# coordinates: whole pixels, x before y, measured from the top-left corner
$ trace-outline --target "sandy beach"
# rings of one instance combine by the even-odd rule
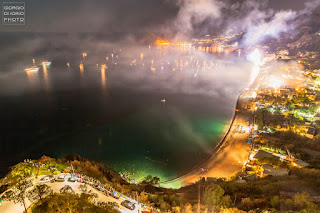
[[[198,166],[188,173],[184,175],[177,178],[160,183],[161,187],[175,188],[180,187],[191,184],[197,181],[202,177],[229,178],[233,174],[241,169],[248,158],[248,155],[250,148],[249,144],[245,143],[250,133],[238,133],[237,130],[238,125],[246,125],[247,121],[251,122],[253,117],[252,111],[247,109],[247,106],[250,102],[250,91],[244,91],[239,97],[237,105],[235,114],[230,126],[229,126],[225,136],[220,143],[213,152],[210,158],[199,164]]]

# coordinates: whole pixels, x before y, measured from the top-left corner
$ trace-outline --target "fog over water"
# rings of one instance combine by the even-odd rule
[[[237,98],[242,90],[248,87],[257,73],[253,73],[254,64],[246,60],[247,54],[270,38],[278,39],[284,33],[295,35],[295,27],[303,24],[301,17],[306,17],[320,4],[320,0],[286,0],[280,1],[230,0],[177,0],[151,1],[147,0],[127,1],[63,1],[35,0],[26,2],[26,26],[0,26],[0,175],[4,175],[10,166],[26,158],[39,158],[44,154],[55,158],[75,153],[90,159],[106,163],[119,172],[129,171],[135,178],[140,179],[150,174],[158,176],[162,180],[178,176],[192,168],[208,156],[225,132],[232,117]],[[157,35],[175,42],[188,41],[192,38],[200,38],[206,35],[233,34],[243,32],[240,38],[227,42],[233,49],[242,48],[241,56],[235,54],[212,54],[200,52],[193,48],[159,48],[154,45]],[[33,72],[26,72],[24,68],[31,67],[33,57],[40,70]],[[47,67],[40,64],[45,60],[52,62],[51,66]],[[86,58],[81,54],[87,52]]]
[[[96,39],[94,45],[91,37],[82,38],[59,35],[28,35],[16,38],[14,43],[7,42],[13,38],[7,37],[6,47],[1,52],[1,56],[9,55],[7,62],[1,66],[0,83],[0,106],[1,128],[0,137],[3,147],[1,151],[1,174],[5,172],[7,167],[26,158],[38,158],[44,154],[55,157],[76,153],[88,158],[108,164],[117,171],[130,171],[138,179],[150,174],[159,176],[162,180],[174,177],[187,171],[207,156],[223,135],[233,114],[237,96],[250,82],[252,64],[235,54],[224,54],[216,55],[200,52],[192,48],[188,49],[171,48],[160,49],[153,44],[143,44],[129,39],[121,42],[112,42]],[[25,72],[25,68],[32,66],[32,58],[36,59],[36,63],[40,68],[38,72]],[[53,62],[49,67],[39,65],[44,59]],[[78,66],[82,60],[83,69]],[[81,54],[86,51],[86,58]],[[105,63],[105,68],[100,66]]]

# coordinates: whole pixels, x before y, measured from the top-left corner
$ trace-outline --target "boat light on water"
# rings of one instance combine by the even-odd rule
[[[31,66],[33,67],[27,68],[24,70],[27,72],[35,72],[39,70],[39,67],[35,66]]]
[[[42,62],[42,65],[50,66],[52,62],[47,61],[43,61],[45,62]]]

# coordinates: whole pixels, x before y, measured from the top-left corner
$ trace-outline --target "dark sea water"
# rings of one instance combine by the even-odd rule
[[[6,167],[26,158],[38,158],[44,155],[59,157],[75,153],[90,159],[106,163],[117,171],[131,171],[138,179],[149,174],[158,176],[162,179],[171,178],[184,172],[191,168],[209,154],[208,150],[212,149],[222,136],[232,114],[228,112],[216,110],[219,103],[207,96],[171,93],[164,91],[144,91],[127,88],[112,87],[112,77],[106,77],[105,82],[101,84],[101,75],[98,71],[85,73],[89,76],[82,78],[78,70],[70,70],[58,71],[48,68],[46,78],[42,69],[28,77],[23,71],[15,76],[19,80],[15,83],[27,84],[24,92],[17,94],[4,94],[0,95],[1,111],[1,156],[2,160],[1,171],[5,171]],[[114,80],[119,80],[115,75]],[[161,102],[164,98],[167,102]]]
[[[17,56],[10,59],[7,66],[3,57],[0,75],[0,174],[4,176],[10,166],[27,158],[36,159],[44,155],[56,158],[72,154],[78,154],[91,160],[105,163],[118,172],[128,172],[138,180],[150,174],[165,180],[183,174],[195,166],[209,155],[224,134],[234,112],[234,107],[238,93],[241,89],[237,84],[241,80],[224,77],[228,70],[213,69],[211,76],[198,69],[190,69],[191,65],[204,64],[188,56],[182,56],[183,60],[189,60],[189,64],[180,60],[166,59],[164,63],[155,61],[162,54],[158,49],[157,55],[152,53],[139,61],[133,66],[129,66],[133,58],[116,58],[117,53],[114,54],[114,61],[104,61],[105,56],[92,56],[92,59],[99,58],[108,67],[103,71],[100,64],[96,66],[96,62],[89,63],[90,54],[84,62],[84,70],[79,69],[79,64],[82,57],[81,52],[77,52],[78,57],[72,57],[71,50],[67,53],[55,48],[46,58],[41,48],[33,54],[42,56],[35,59],[40,68],[38,72],[25,72],[24,68],[32,66],[30,54],[20,53],[21,59]],[[46,69],[42,66],[39,58],[52,61],[51,66]],[[183,70],[180,64],[188,64],[188,69]],[[180,68],[175,71],[174,66],[179,64]],[[154,66],[156,70],[151,72],[150,67]],[[104,53],[111,58],[111,52]],[[229,88],[236,85],[234,91]],[[226,84],[220,79],[227,79]],[[70,61],[71,67],[65,65]]]

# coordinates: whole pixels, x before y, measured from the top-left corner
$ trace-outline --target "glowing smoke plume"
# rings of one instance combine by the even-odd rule
[[[255,49],[254,51],[247,56],[247,60],[253,63],[254,66],[253,66],[251,74],[251,78],[250,83],[253,83],[256,78],[258,75],[260,71],[260,67],[259,67],[261,64],[261,55],[258,49]]]

